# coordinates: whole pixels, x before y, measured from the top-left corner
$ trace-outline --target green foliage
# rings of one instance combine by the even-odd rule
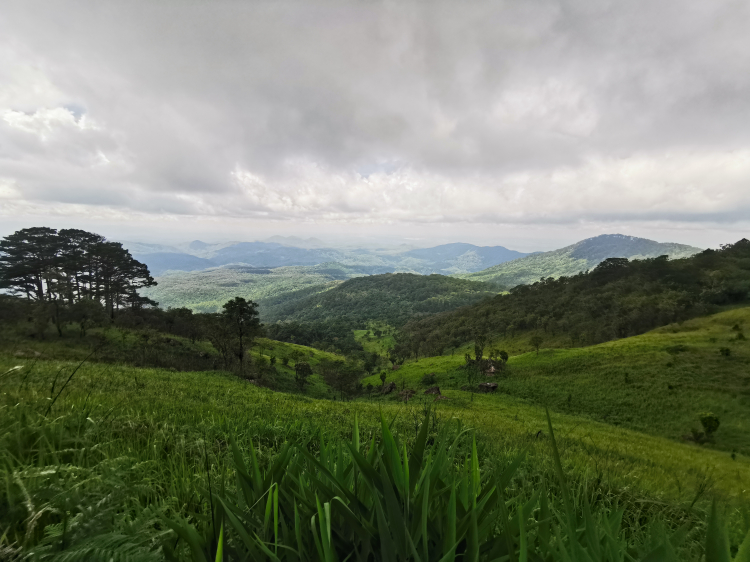
[[[717,251],[708,250],[692,257],[669,261],[666,256],[629,262],[621,258],[604,259],[591,273],[553,279],[549,278],[530,285],[519,285],[508,293],[450,312],[408,322],[401,330],[399,343],[413,355],[441,355],[446,348],[456,348],[472,340],[477,332],[511,340],[532,332],[541,334],[545,340],[558,339],[561,345],[593,344],[643,333],[653,328],[715,311],[719,305],[734,305],[747,302],[750,294],[750,241],[743,240]]]
[[[536,350],[538,356],[539,349],[544,340],[540,335],[536,334],[531,337],[529,341],[532,347]]]
[[[433,373],[428,373],[424,375],[423,376],[420,382],[424,386],[433,386],[436,384],[437,380],[436,375]]]
[[[301,391],[304,391],[304,388],[308,382],[308,379],[313,373],[312,369],[309,363],[300,361],[296,362],[294,367],[295,375],[295,381]]]
[[[49,313],[60,327],[60,310],[66,306],[87,299],[92,299],[103,304],[109,314],[121,306],[129,305],[135,308],[157,304],[139,295],[137,290],[157,285],[145,265],[133,259],[129,252],[119,243],[109,242],[102,236],[76,229],[57,230],[44,227],[34,227],[20,230],[0,240],[0,289],[6,289],[41,303],[54,303]]]
[[[719,417],[710,412],[707,412],[700,414],[699,419],[704,430],[707,436],[712,436],[716,431],[719,427],[720,423]]]
[[[425,316],[471,304],[496,294],[494,290],[485,284],[437,275],[424,276],[404,273],[389,273],[351,279],[327,291],[318,293],[284,307],[278,307],[272,314],[264,316],[270,320],[276,320],[311,323],[330,320],[347,321],[357,327],[364,327],[368,321],[384,322],[398,327],[414,316]]]

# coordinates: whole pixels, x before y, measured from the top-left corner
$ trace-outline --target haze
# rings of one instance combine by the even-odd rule
[[[0,19],[0,237],[27,226],[81,227],[115,238],[147,241],[261,239],[277,234],[328,239],[407,241],[420,245],[454,241],[504,245],[521,251],[557,248],[590,235],[613,232],[707,247],[747,236],[750,207],[750,2],[703,2],[364,2],[42,2],[5,0]]]

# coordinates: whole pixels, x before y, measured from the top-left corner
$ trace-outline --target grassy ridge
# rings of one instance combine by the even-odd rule
[[[507,371],[499,376],[486,379],[498,383],[498,392],[564,412],[677,440],[700,426],[698,415],[706,410],[715,413],[722,420],[713,447],[750,454],[750,341],[741,338],[743,326],[750,328],[750,308],[745,307],[664,327],[646,334],[585,348],[563,349],[542,349],[537,356],[526,339],[498,340],[487,346],[524,352],[510,358]],[[441,388],[458,388],[466,384],[466,374],[462,369],[464,348],[449,356],[435,357],[405,363],[400,370],[389,374],[389,379],[419,389],[422,376],[434,372]],[[365,383],[380,384],[378,377],[370,377]],[[721,354],[722,347],[731,350],[728,357]],[[487,400],[501,400],[502,396],[492,396]]]

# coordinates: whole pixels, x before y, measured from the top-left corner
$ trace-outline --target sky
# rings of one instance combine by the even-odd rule
[[[88,228],[111,238],[154,242],[252,240],[278,235],[312,236],[333,242],[378,240],[426,245],[458,241],[504,246],[524,251],[554,249],[596,234],[619,233],[709,248],[750,235],[750,2],[721,0],[540,1],[400,2],[174,1],[47,2],[4,0],[0,23],[0,237],[29,226]]]

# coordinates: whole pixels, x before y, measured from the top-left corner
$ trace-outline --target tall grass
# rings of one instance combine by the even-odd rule
[[[632,506],[602,500],[602,487],[566,477],[549,440],[537,441],[527,456],[516,454],[499,461],[494,447],[456,421],[424,414],[413,424],[370,420],[371,406],[316,401],[272,393],[217,374],[186,374],[83,365],[60,394],[60,388],[78,365],[39,361],[35,366],[0,374],[0,560],[215,560],[220,548],[224,560],[489,560],[587,560],[641,560],[672,550],[684,560],[699,559],[705,548],[703,525],[694,517],[685,530],[675,532],[673,520],[655,526],[653,514],[634,519]],[[550,460],[559,470],[553,474],[532,464]],[[722,549],[723,524],[716,523],[715,543]],[[134,372],[147,386],[133,385]],[[383,405],[390,419],[397,409]]]

